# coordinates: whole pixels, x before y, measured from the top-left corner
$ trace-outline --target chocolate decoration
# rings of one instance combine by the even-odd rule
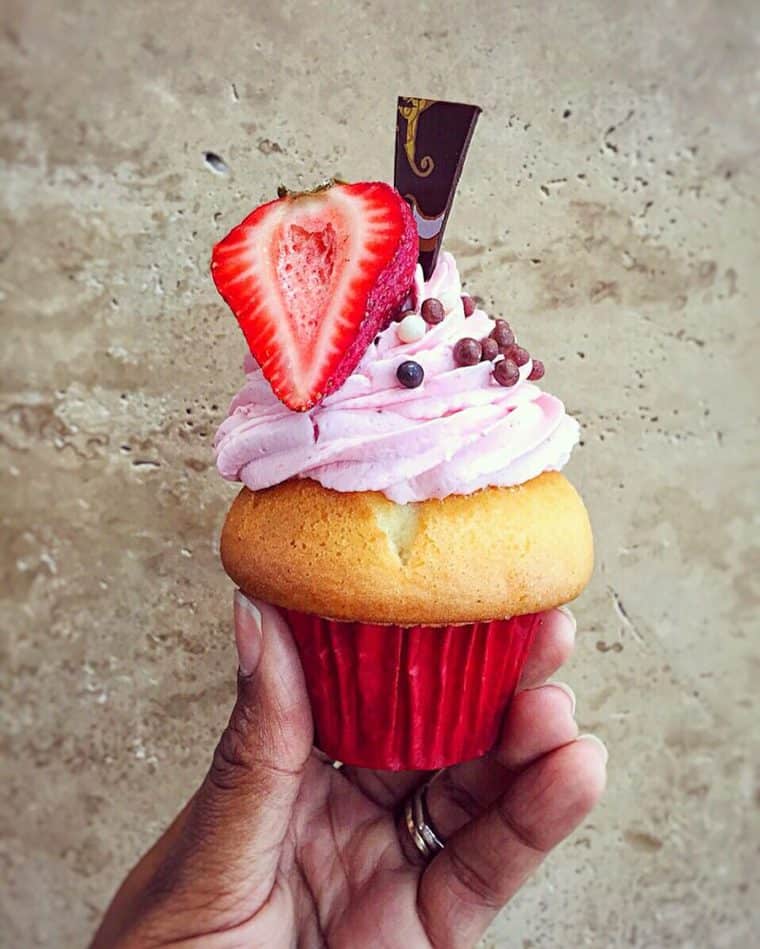
[[[435,267],[445,228],[469,144],[481,109],[477,106],[438,100],[404,97],[399,97],[397,112],[394,185],[410,205],[418,228],[420,249],[419,258],[425,278],[429,278]]]

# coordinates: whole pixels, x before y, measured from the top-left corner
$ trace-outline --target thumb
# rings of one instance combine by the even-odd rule
[[[301,666],[292,636],[283,617],[272,606],[252,601],[236,590],[234,601],[235,634],[240,666],[237,699],[228,724],[216,748],[210,770],[191,803],[182,837],[186,853],[173,864],[189,885],[191,880],[220,878],[226,891],[246,900],[248,913],[254,912],[270,893],[279,861],[281,845],[288,828],[313,741],[313,724]]]

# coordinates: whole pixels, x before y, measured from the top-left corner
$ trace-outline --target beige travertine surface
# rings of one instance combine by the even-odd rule
[[[587,427],[568,473],[588,499],[599,543],[594,584],[577,606],[580,643],[565,678],[578,690],[580,726],[603,735],[611,750],[609,791],[590,823],[565,844],[492,929],[488,946],[744,947],[759,930],[759,801],[757,713],[759,560],[752,521],[756,496],[760,275],[758,76],[760,16],[753,0],[644,0],[416,5],[392,0],[216,4],[197,1],[121,4],[84,0],[2,0],[2,134],[0,476],[4,728],[0,942],[8,946],[82,946],[125,870],[194,789],[231,704],[235,663],[230,628],[230,586],[217,561],[217,535],[234,488],[215,476],[211,437],[238,382],[243,340],[206,274],[211,243],[280,183],[311,185],[329,173],[352,178],[391,177],[395,96],[400,93],[464,99],[484,107],[447,234],[470,287],[511,318],[549,367],[547,380]],[[203,163],[207,150],[222,156],[227,174]]]

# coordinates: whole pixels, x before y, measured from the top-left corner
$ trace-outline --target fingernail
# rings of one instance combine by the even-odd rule
[[[262,616],[259,610],[240,590],[236,590],[234,596],[235,639],[237,648],[240,674],[245,677],[251,675],[257,667],[261,655],[262,643]]]
[[[572,627],[573,637],[577,630],[577,622],[572,612],[568,606],[563,605],[556,608],[561,613],[567,618],[570,623]]]
[[[569,699],[571,704],[571,714],[574,718],[576,707],[576,696],[572,688],[565,683],[552,680],[549,680],[546,684],[564,692]]]
[[[607,747],[601,739],[595,735],[590,733],[579,735],[576,741],[585,741],[596,744],[601,752],[604,764],[606,764],[609,758],[609,753]]]

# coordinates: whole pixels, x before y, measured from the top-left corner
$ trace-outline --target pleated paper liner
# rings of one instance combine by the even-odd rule
[[[436,769],[481,756],[492,748],[497,738],[504,713],[514,692],[541,615],[531,614],[500,620],[463,625],[402,627],[335,621],[283,609],[298,646],[315,721],[317,747],[331,757],[351,765],[396,771]]]

